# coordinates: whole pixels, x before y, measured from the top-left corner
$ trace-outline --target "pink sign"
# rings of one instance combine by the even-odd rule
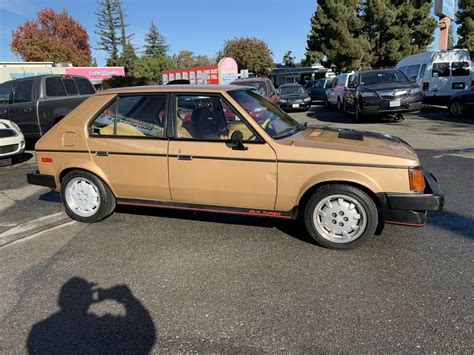
[[[124,67],[66,67],[64,72],[68,75],[79,75],[84,76],[91,80],[102,80],[110,78],[114,76],[125,76]]]

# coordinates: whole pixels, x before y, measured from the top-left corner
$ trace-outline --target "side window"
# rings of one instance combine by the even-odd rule
[[[8,104],[13,86],[14,81],[9,81],[2,84],[0,84],[0,104]]]
[[[470,63],[468,62],[452,62],[452,76],[469,76],[470,74]]]
[[[423,78],[426,70],[426,66],[428,65],[424,64],[421,67],[420,73],[419,74],[419,78]]]
[[[67,94],[67,95],[71,96],[72,95],[78,95],[79,93],[76,85],[74,79],[70,78],[66,78],[68,79],[63,79],[63,81]]]
[[[408,66],[406,71],[405,74],[408,78],[409,79],[413,77],[418,77],[418,74],[420,67],[419,63],[418,65],[412,65]]]
[[[49,77],[45,79],[46,91],[46,96],[49,97],[53,97],[66,96],[66,91],[62,81],[60,77]]]
[[[32,96],[33,80],[31,79],[29,80],[20,80],[16,82],[13,99],[13,103],[18,103],[31,102],[32,100]]]
[[[438,75],[438,77],[449,77],[450,75],[450,71],[449,64],[448,62],[444,62],[442,63],[433,63],[432,75],[433,77],[436,72]]]
[[[95,119],[92,123],[91,128],[91,134],[98,136],[110,136],[114,135],[115,125],[115,119],[117,108],[117,100],[115,100],[102,111]]]
[[[238,130],[242,132],[244,137],[244,141],[256,141],[257,139],[245,121],[221,98],[217,96],[185,95],[178,95],[176,102],[176,113],[177,139],[189,139],[219,141],[228,141],[233,133]]]
[[[401,71],[402,73],[406,73],[405,72],[407,68],[407,66],[401,66],[403,67],[399,67],[399,71]]]
[[[124,136],[160,138],[164,138],[164,128],[166,117],[166,101],[167,99],[165,95],[133,95],[129,96],[119,96],[116,125],[116,136]]]
[[[94,94],[95,92],[95,90],[91,83],[87,79],[83,78],[77,77],[75,79],[79,92],[80,95],[87,95]]]

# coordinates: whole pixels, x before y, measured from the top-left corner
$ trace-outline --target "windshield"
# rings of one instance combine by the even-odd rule
[[[265,85],[263,82],[252,82],[246,81],[244,82],[236,82],[233,84],[244,86],[249,86],[255,88],[258,93],[262,95],[264,95],[266,94]]]
[[[383,83],[404,82],[408,82],[407,78],[402,72],[398,71],[389,71],[371,72],[361,73],[359,76],[359,85],[363,86],[366,85],[370,85]]]
[[[272,137],[276,139],[284,138],[297,132],[301,129],[301,126],[293,119],[259,94],[249,90],[239,90],[237,91],[230,91],[229,94],[260,126]]]
[[[284,86],[280,87],[280,95],[294,95],[305,94],[305,91],[303,87],[301,86]]]

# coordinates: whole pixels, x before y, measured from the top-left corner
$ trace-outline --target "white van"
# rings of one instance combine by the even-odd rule
[[[411,80],[416,81],[422,90],[424,101],[428,103],[447,104],[451,96],[462,90],[470,89],[474,84],[471,75],[471,59],[468,50],[464,49],[456,49],[452,50],[439,50],[422,53],[409,56],[401,60],[395,67],[401,71]]]

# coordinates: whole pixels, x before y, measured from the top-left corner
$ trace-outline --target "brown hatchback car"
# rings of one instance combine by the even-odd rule
[[[82,222],[96,222],[111,214],[117,204],[206,211],[267,217],[293,219],[300,215],[313,239],[326,247],[344,249],[355,247],[375,233],[381,231],[385,222],[421,227],[425,223],[426,210],[442,210],[444,197],[432,175],[421,168],[417,154],[407,143],[396,137],[367,132],[306,126],[297,122],[253,90],[237,86],[177,86],[123,88],[100,92],[86,100],[35,144],[39,171],[27,175],[29,183],[49,187],[60,192],[66,211],[72,218]]]

